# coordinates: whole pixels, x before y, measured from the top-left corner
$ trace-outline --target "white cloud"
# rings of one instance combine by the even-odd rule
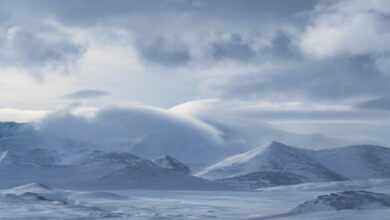
[[[152,159],[164,155],[171,155],[185,161],[193,163],[200,162],[208,162],[208,161],[222,158],[224,154],[221,148],[223,141],[218,130],[211,126],[201,121],[189,116],[177,115],[165,110],[151,107],[133,105],[125,108],[111,107],[94,109],[82,107],[81,110],[70,108],[57,112],[48,115],[35,124],[40,134],[50,137],[76,141],[76,142],[91,143],[95,146],[103,150],[118,150],[132,152],[140,156]],[[196,155],[207,150],[208,156],[201,159]]]
[[[29,110],[23,109],[5,108],[0,108],[0,121],[5,121],[24,122],[29,122],[43,118],[44,116],[48,114],[48,112],[44,110]]]
[[[390,47],[388,43],[390,40],[390,28],[389,30],[390,21],[389,17],[390,13],[390,2],[383,0],[374,0],[370,1],[358,0],[344,0],[340,1],[327,1],[317,6],[316,10],[312,11],[311,21],[299,42],[299,46],[308,57],[320,58],[318,59],[346,56],[368,55],[381,58],[385,54],[390,52]]]
[[[223,1],[200,1],[195,5],[190,1],[120,1],[116,4],[107,4],[105,0],[95,0],[94,4],[76,1],[42,0],[39,5],[29,1],[0,0],[0,62],[0,98],[3,107],[18,109],[42,109],[54,111],[72,104],[73,100],[58,99],[65,94],[90,89],[109,91],[112,95],[82,102],[91,106],[114,105],[124,105],[135,102],[164,107],[195,99],[219,98],[232,103],[221,105],[232,111],[256,112],[259,108],[275,117],[288,117],[278,113],[279,109],[299,111],[302,122],[302,111],[330,111],[347,106],[356,101],[384,96],[390,92],[390,81],[384,75],[389,73],[390,36],[389,21],[390,3],[386,0],[315,0],[298,0],[292,1],[278,0],[244,1],[229,0]],[[29,79],[31,73],[45,71],[40,81]],[[68,74],[58,74],[74,64]],[[318,116],[309,115],[311,120]],[[337,117],[350,117],[345,114]]]

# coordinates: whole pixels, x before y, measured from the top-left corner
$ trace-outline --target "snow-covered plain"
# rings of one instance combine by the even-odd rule
[[[373,203],[363,203],[361,208],[337,211],[326,205],[312,207],[306,212],[297,213],[295,208],[302,203],[316,199],[319,195],[327,195],[331,193],[345,190],[346,186],[354,186],[354,190],[362,190],[380,193],[390,193],[389,184],[390,180],[371,180],[367,181],[354,181],[334,183],[314,183],[292,186],[281,186],[273,190],[263,190],[254,192],[208,191],[142,190],[83,191],[55,189],[39,184],[30,184],[0,191],[0,219],[70,219],[182,219],[249,219],[330,219],[342,219],[346,220],[365,219],[387,219],[390,214],[390,208]]]

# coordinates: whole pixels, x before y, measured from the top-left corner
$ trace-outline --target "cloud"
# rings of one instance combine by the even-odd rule
[[[141,46],[139,48],[139,52],[142,58],[147,62],[153,64],[157,64],[167,66],[180,66],[185,65],[189,63],[191,59],[190,52],[183,46],[178,45],[178,43],[170,43],[165,40],[161,38],[151,42],[147,45]]]
[[[53,67],[68,67],[82,60],[82,76],[70,77],[62,91],[74,91],[81,88],[73,85],[83,83],[82,88],[110,88],[108,83],[115,83],[115,94],[121,104],[131,99],[166,106],[185,100],[196,98],[218,98],[230,100],[289,102],[349,104],[368,97],[382,97],[390,92],[390,82],[387,74],[390,69],[388,40],[389,36],[389,2],[384,0],[365,1],[361,0],[323,1],[301,0],[292,1],[276,0],[211,1],[201,0],[126,1],[116,0],[109,4],[104,0],[97,0],[93,3],[76,1],[42,0],[39,5],[33,1],[17,1],[1,0],[0,30],[2,41],[0,48],[3,65],[34,71]],[[84,94],[69,94],[69,98],[104,97],[99,94]],[[89,55],[88,60],[83,59],[85,51]],[[349,118],[347,114],[339,113],[341,117]],[[272,113],[272,117],[288,117],[282,116]],[[156,95],[155,91],[166,93]],[[62,82],[59,75],[57,83]],[[136,94],[132,98],[127,94]]]
[[[68,94],[62,97],[69,99],[88,99],[97,98],[110,95],[112,93],[102,90],[94,90],[90,89],[92,90],[81,90]]]
[[[257,146],[275,140],[277,140],[299,146],[304,146],[310,148],[326,148],[344,145],[365,143],[386,145],[390,140],[387,134],[390,130],[388,117],[388,113],[384,112],[372,112],[356,109],[350,106],[292,102],[284,102],[248,101],[198,100],[181,104],[170,109],[173,113],[180,114],[189,115],[209,123],[223,132],[226,143],[233,145],[237,149],[250,149],[250,147]]]
[[[224,41],[216,42],[215,41],[212,45],[213,57],[218,60],[223,59],[229,59],[242,60],[244,61],[252,59],[256,54],[256,53],[252,47],[251,49],[251,44],[246,43],[239,35],[234,34]]]
[[[344,0],[340,1],[325,1],[317,6],[312,13],[312,21],[307,27],[300,40],[299,45],[303,51],[308,57],[312,57],[322,59],[337,57],[351,57],[364,55],[368,55],[379,60],[388,59],[390,48],[387,43],[390,39],[390,29],[388,28],[390,24],[389,13],[390,15],[390,2],[382,0],[365,1],[363,0]],[[388,72],[382,72],[384,75]]]
[[[369,100],[361,102],[355,105],[356,108],[361,109],[380,110],[390,110],[390,98],[389,96],[385,96],[380,98]]]
[[[194,54],[199,57],[202,52],[205,57],[212,56],[218,59],[229,58],[244,61],[253,57],[258,38],[270,38],[273,32],[281,29],[278,24],[296,19],[296,14],[314,7],[316,1],[304,0],[298,0],[293,3],[287,3],[281,0],[269,0],[261,1],[247,0],[238,2],[233,0],[218,2],[199,0],[194,1],[190,0],[180,1],[164,0],[156,2],[147,0],[143,1],[132,0],[128,1],[114,0],[114,3],[110,4],[103,0],[98,0],[91,4],[86,2],[72,1],[46,0],[40,1],[39,6],[32,2],[23,0],[17,3],[11,1],[3,0],[1,5],[8,14],[20,23],[32,23],[27,21],[25,16],[20,16],[20,13],[29,14],[32,18],[34,26],[38,27],[42,25],[40,21],[50,18],[65,26],[86,29],[101,28],[106,29],[117,29],[130,32],[135,39],[133,47],[137,48],[140,55],[147,61],[171,67],[175,65],[181,66],[188,63]],[[217,38],[222,35],[232,36],[222,41]]]
[[[43,118],[43,117],[49,113],[48,111],[42,110],[29,110],[25,109],[7,108],[0,108],[1,121],[5,121],[22,122],[29,122]]]
[[[315,61],[310,61],[299,59],[289,61],[267,62],[250,71],[242,72],[238,74],[227,75],[221,79],[211,79],[203,84],[204,88],[221,95],[226,99],[262,99],[279,101],[289,99],[299,100],[326,101],[332,100],[339,101],[369,95],[380,95],[389,91],[390,86],[390,82],[383,77],[375,68],[372,60],[365,57],[357,57],[353,59],[338,59]]]
[[[336,101],[341,102],[369,96],[382,96],[390,91],[388,76],[390,48],[386,46],[390,36],[389,23],[390,5],[388,1],[375,0],[370,2],[357,0],[345,0],[341,1],[320,1],[313,10],[303,15],[303,20],[295,19],[292,24],[285,23],[288,27],[280,32],[273,32],[272,37],[267,39],[268,46],[258,51],[258,57],[248,64],[252,70],[239,70],[227,67],[220,72],[230,73],[223,76],[219,75],[214,78],[210,78],[203,83],[201,88],[225,99],[240,99],[293,100],[310,100],[314,102],[323,101]]]
[[[74,42],[64,33],[57,29],[53,25],[45,24],[37,30],[15,24],[10,23],[1,27],[0,28],[0,66],[17,68],[40,75],[42,72],[60,68],[64,73],[71,66],[75,64],[85,51],[85,47],[82,45]]]
[[[279,120],[283,121],[295,118],[300,117],[305,114],[304,112],[299,116],[299,110],[294,110],[294,104],[290,103],[282,103],[278,105],[271,103],[232,101],[210,100],[198,100],[181,104],[169,110],[177,114],[190,115],[218,128],[222,132],[226,145],[232,147],[237,152],[243,152],[257,146],[276,140],[291,144],[312,148],[320,148],[341,145],[351,143],[346,137],[342,137],[336,138],[321,134],[320,131],[314,129],[310,131],[301,132],[297,129],[293,130],[287,130],[271,124],[277,117],[272,117],[272,113],[282,115]],[[315,113],[315,110],[310,109],[305,113]],[[328,117],[333,113],[327,112]]]
[[[68,109],[48,115],[35,125],[41,134],[53,138],[65,139],[80,142],[91,143],[103,150],[111,151],[116,150],[131,152],[137,155],[151,159],[159,157],[163,155],[171,155],[185,161],[193,163],[199,162],[206,162],[213,160],[222,158],[224,154],[221,145],[223,141],[220,136],[220,132],[211,126],[192,117],[176,115],[162,109],[140,106],[131,106],[133,107],[119,108],[115,107],[99,109],[94,114],[87,117],[81,114],[71,113],[78,109]],[[198,154],[208,152],[206,157],[199,160]]]

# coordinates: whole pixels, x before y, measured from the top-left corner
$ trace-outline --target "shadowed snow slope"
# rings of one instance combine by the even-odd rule
[[[276,142],[271,143],[252,150],[246,153],[232,156],[205,169],[197,174],[200,176],[226,183],[237,185],[245,185],[252,188],[308,182],[337,181],[340,180],[351,179],[390,178],[390,149],[385,147],[366,145],[359,145],[323,150],[309,150],[290,146]]]

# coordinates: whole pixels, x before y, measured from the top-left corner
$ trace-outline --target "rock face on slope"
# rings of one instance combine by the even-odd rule
[[[287,184],[293,184],[307,182],[332,181],[345,180],[348,179],[334,171],[329,169],[315,159],[311,157],[308,150],[289,146],[278,142],[272,142],[272,143],[252,150],[246,153],[230,157],[218,163],[203,170],[199,175],[206,178],[234,185],[241,184],[254,188]]]
[[[190,174],[191,172],[188,166],[187,166],[178,160],[168,155],[157,159],[153,161],[157,166],[164,168],[170,169],[175,171],[180,172],[187,174]]]
[[[246,174],[233,177],[215,180],[215,182],[230,185],[252,189],[267,187],[271,186],[290,185],[302,183],[306,180],[302,177],[288,172],[283,173],[268,171],[262,171],[260,172],[254,172]]]
[[[390,195],[371,192],[365,191],[343,191],[345,192],[333,193],[326,195],[318,196],[317,198],[300,204],[289,212],[291,214],[299,214],[315,212],[324,211],[336,211],[350,209],[361,209],[384,208],[390,208]]]

